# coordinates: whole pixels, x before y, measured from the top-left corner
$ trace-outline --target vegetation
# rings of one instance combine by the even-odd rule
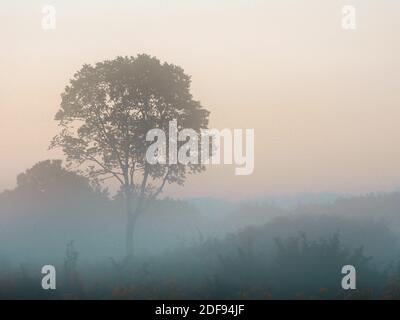
[[[119,262],[124,253],[121,249],[123,220],[114,218],[123,206],[118,195],[114,198],[84,177],[66,170],[60,161],[48,160],[39,163],[18,176],[16,189],[0,193],[1,220],[0,298],[37,298],[60,299],[80,298],[147,299],[282,299],[397,299],[399,295],[399,255],[397,205],[400,201],[400,194],[379,195],[339,200],[331,204],[302,206],[292,210],[279,209],[263,203],[229,204],[230,211],[217,223],[202,215],[208,208],[170,199],[158,200],[141,221],[137,241],[138,249],[133,260],[129,265]],[[54,264],[57,271],[57,290],[53,292],[40,289],[40,269],[43,264]],[[341,288],[341,267],[348,264],[355,265],[357,272],[357,290],[347,292]]]

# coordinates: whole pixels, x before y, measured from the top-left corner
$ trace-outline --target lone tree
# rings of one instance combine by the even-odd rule
[[[183,184],[188,173],[198,173],[205,169],[202,164],[151,164],[146,161],[146,152],[151,142],[146,142],[146,134],[150,129],[157,128],[167,133],[170,121],[177,120],[178,129],[191,128],[197,132],[207,128],[209,112],[202,107],[199,101],[194,100],[190,91],[191,78],[178,66],[160,62],[157,58],[142,54],[135,57],[119,57],[91,65],[85,64],[74,76],[62,95],[61,106],[55,117],[61,129],[58,135],[53,138],[50,148],[61,147],[67,158],[68,165],[77,165],[78,171],[97,182],[114,179],[120,184],[126,207],[126,254],[129,259],[133,254],[133,235],[137,220],[163,190],[166,184],[176,183]]]

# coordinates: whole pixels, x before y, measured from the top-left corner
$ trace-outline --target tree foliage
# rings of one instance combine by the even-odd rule
[[[62,95],[61,107],[55,117],[62,129],[52,142],[51,147],[62,147],[70,163],[91,164],[84,167],[88,175],[101,181],[112,177],[118,180],[124,187],[128,187],[135,193],[140,192],[154,197],[166,183],[183,183],[187,173],[197,172],[205,169],[198,165],[149,165],[145,158],[146,150],[149,144],[145,139],[147,131],[153,128],[159,128],[167,132],[169,121],[176,119],[178,123],[178,128],[191,128],[197,131],[208,126],[208,113],[198,101],[194,100],[190,91],[191,78],[180,67],[167,63],[161,64],[158,59],[144,54],[136,57],[122,57],[98,63],[94,66],[85,64],[74,76]],[[155,188],[154,182],[161,179],[160,188]]]

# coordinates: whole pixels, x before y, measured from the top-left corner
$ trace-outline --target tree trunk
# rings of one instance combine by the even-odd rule
[[[133,240],[134,230],[136,222],[136,216],[133,211],[132,208],[132,199],[131,192],[127,190],[125,193],[126,207],[127,222],[126,223],[126,259],[129,260],[133,257],[134,251]]]

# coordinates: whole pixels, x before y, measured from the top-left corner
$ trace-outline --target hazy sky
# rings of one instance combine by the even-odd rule
[[[191,178],[184,188],[171,187],[167,194],[175,196],[215,196],[244,197],[288,193],[329,191],[338,192],[362,192],[391,190],[400,186],[400,43],[400,2],[395,0],[353,0],[341,1],[301,0],[242,0],[98,1],[2,1],[0,15],[0,149],[1,153],[0,190],[14,187],[16,175],[40,160],[61,157],[61,153],[46,151],[50,140],[58,131],[53,117],[59,107],[60,96],[72,75],[85,63],[93,63],[121,55],[152,54],[162,60],[181,65],[192,78],[192,92],[211,112],[211,128],[255,128],[255,170],[252,176],[234,176],[234,166],[214,166],[202,175]],[[346,31],[341,28],[341,8],[345,3],[356,6],[356,31]],[[53,5],[57,11],[56,30],[46,31],[41,28],[42,5]]]

